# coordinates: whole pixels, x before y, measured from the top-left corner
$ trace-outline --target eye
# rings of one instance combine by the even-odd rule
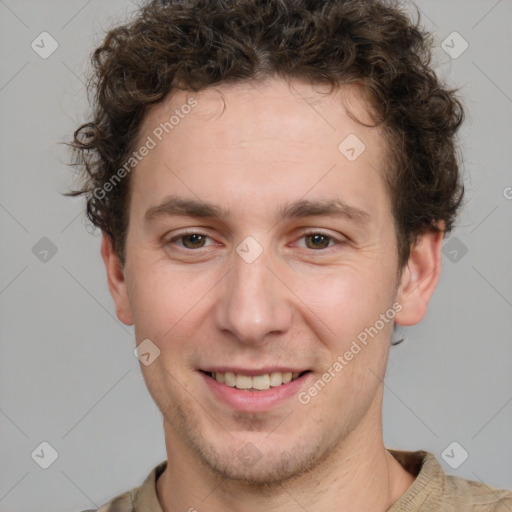
[[[300,238],[305,240],[305,246],[309,249],[317,250],[321,249],[325,249],[332,246],[339,241],[330,235],[322,232],[309,232],[302,234],[304,235]]]
[[[211,241],[210,237],[204,233],[193,231],[195,232],[182,233],[172,238],[165,242],[166,245],[178,245],[178,247],[189,250],[195,250],[207,247],[213,243],[207,243],[208,239]],[[342,242],[329,234],[318,231],[312,231],[303,234],[299,239],[305,241],[305,244],[301,246],[313,250],[319,250],[326,249]]]
[[[179,235],[174,237],[166,242],[166,244],[173,244],[177,243],[181,247],[188,249],[198,249],[202,248],[206,246],[206,240],[210,238],[206,234],[198,232],[191,232],[189,233],[183,233]]]

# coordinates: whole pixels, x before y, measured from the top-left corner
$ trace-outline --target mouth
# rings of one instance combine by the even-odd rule
[[[310,370],[298,371],[273,371],[273,372],[250,375],[243,373],[211,371],[199,370],[205,375],[215,381],[228,387],[249,392],[256,391],[267,391],[272,388],[278,388],[297,380],[308,373],[310,373]]]

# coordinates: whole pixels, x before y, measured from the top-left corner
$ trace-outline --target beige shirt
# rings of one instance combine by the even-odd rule
[[[415,481],[393,506],[387,512],[512,512],[512,491],[498,490],[481,483],[446,475],[433,454],[423,451],[409,452],[387,449],[407,471],[416,476]],[[167,461],[163,461],[152,470],[141,486],[132,489],[118,496],[100,508],[97,512],[163,512],[157,497],[156,480],[166,467]]]

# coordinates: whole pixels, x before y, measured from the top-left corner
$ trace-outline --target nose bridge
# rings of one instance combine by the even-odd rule
[[[230,331],[240,342],[251,343],[257,343],[265,339],[267,333],[284,332],[291,326],[291,309],[286,297],[286,289],[269,268],[271,258],[268,250],[259,250],[260,254],[254,258],[256,249],[249,240],[245,246],[243,241],[233,255],[233,269],[227,276],[223,292],[217,303],[216,320],[219,329]]]

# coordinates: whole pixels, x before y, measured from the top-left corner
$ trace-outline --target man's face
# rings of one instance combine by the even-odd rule
[[[137,343],[148,339],[158,347],[161,356],[142,369],[149,390],[164,416],[166,435],[178,453],[188,452],[226,477],[256,482],[275,481],[310,469],[342,447],[345,439],[375,435],[379,428],[383,378],[394,322],[381,320],[383,314],[391,319],[397,290],[397,253],[393,217],[384,181],[385,147],[381,132],[359,125],[347,115],[343,102],[360,120],[369,121],[363,100],[356,89],[345,88],[331,96],[300,82],[267,81],[263,84],[224,86],[197,94],[180,92],[154,107],[146,115],[139,138],[139,148],[151,137],[156,143],[131,176],[131,198],[124,273],[127,297],[117,299],[123,320],[135,324]],[[179,214],[175,208],[187,201],[214,204],[214,210]],[[181,115],[167,134],[160,124],[167,122],[177,109]],[[308,391],[330,369],[331,380]],[[278,386],[289,371],[301,377]],[[243,387],[276,387],[252,392],[225,384]],[[191,95],[197,99],[197,106],[183,109]],[[224,384],[211,377],[217,372],[223,374]],[[171,197],[179,202],[163,206]],[[352,349],[353,359],[343,356]],[[337,213],[326,208],[335,205]]]

